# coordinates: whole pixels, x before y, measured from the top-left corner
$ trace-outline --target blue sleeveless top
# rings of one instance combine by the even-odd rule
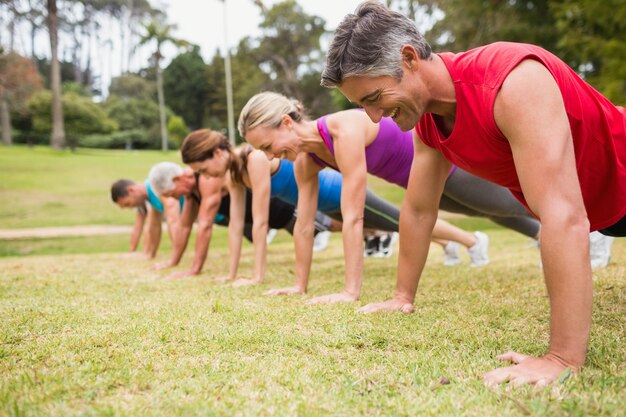
[[[341,203],[341,195],[342,179],[341,174],[333,170],[321,170],[318,175],[319,184],[318,201],[318,210],[327,213],[340,211]],[[291,161],[282,159],[280,162],[278,170],[271,176],[271,197],[277,197],[293,205],[297,205],[298,195],[298,190],[294,172],[293,164]]]
[[[159,198],[152,188],[149,179],[146,179],[144,182],[147,191],[149,204],[156,210],[163,214],[164,208]],[[184,202],[184,197],[180,197],[179,201],[181,212]]]

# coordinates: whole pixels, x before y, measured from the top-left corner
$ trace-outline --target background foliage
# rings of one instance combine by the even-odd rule
[[[63,104],[72,115],[66,118],[66,131],[71,145],[109,147],[158,148],[160,139],[156,64],[169,57],[162,72],[167,131],[172,137],[169,146],[176,147],[183,131],[206,127],[226,131],[227,117],[224,78],[224,51],[216,50],[212,58],[205,63],[197,47],[174,37],[175,27],[167,23],[167,16],[149,1],[93,0],[59,0],[59,15],[62,33],[71,40],[61,58],[62,81],[75,86],[64,90],[100,99],[91,104],[81,100],[85,112],[70,108],[75,96],[66,97]],[[500,40],[534,43],[556,53],[596,88],[617,104],[626,105],[626,6],[623,0],[445,0],[386,0],[387,5],[413,18],[437,51],[460,51]],[[262,90],[275,90],[301,100],[313,117],[351,106],[337,92],[321,88],[318,83],[325,52],[322,47],[333,33],[323,18],[306,13],[296,0],[286,0],[267,7],[259,0],[249,2],[257,7],[262,16],[259,36],[243,38],[237,46],[228,51],[232,60],[235,116],[249,97]],[[3,98],[10,112],[11,123],[16,142],[36,143],[46,141],[49,134],[49,112],[39,105],[25,106],[28,97],[42,87],[49,88],[49,61],[47,57],[21,56],[14,53],[11,36],[8,40],[0,39],[3,52],[0,56],[0,91],[5,91]],[[105,38],[102,25],[94,23],[97,18],[119,25],[122,46],[123,73],[112,80],[110,86],[101,86],[91,59],[78,59],[101,51],[86,50],[86,39]],[[46,13],[42,0],[5,0],[0,3],[0,17],[12,27],[30,27],[30,37],[39,30]],[[184,47],[173,56],[162,57],[159,46],[142,68],[133,72],[126,70],[139,48],[153,48],[160,38],[161,43],[169,41]],[[102,90],[109,92],[103,101]],[[95,107],[104,108],[106,112],[96,111]],[[104,39],[102,49],[109,46]]]

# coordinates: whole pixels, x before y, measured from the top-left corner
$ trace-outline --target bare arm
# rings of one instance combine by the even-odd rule
[[[297,208],[298,214],[294,228],[294,242],[296,265],[296,284],[294,287],[282,288],[268,291],[268,294],[282,295],[287,294],[304,294],[307,290],[312,260],[314,235],[315,231],[315,219],[318,203],[318,189],[319,185],[318,174],[320,168],[314,164],[312,160],[305,154],[299,154],[294,165],[294,171],[298,188],[298,197]]]
[[[181,214],[180,204],[179,200],[174,198],[168,197],[160,197],[164,210],[165,220],[167,225],[168,233],[171,242],[173,243],[180,224]]]
[[[199,176],[198,181],[198,186],[201,197],[201,201],[197,216],[197,226],[195,244],[195,250],[191,268],[189,270],[173,272],[168,278],[176,279],[199,274],[202,270],[208,251],[208,247],[211,240],[213,228],[213,222],[221,200],[221,191],[224,180],[223,178]]]
[[[338,167],[342,173],[341,210],[343,222],[342,233],[345,262],[345,286],[339,301],[354,301],[359,298],[362,284],[364,259],[363,250],[363,232],[365,199],[367,186],[366,181],[367,170],[365,154],[365,123],[372,123],[359,115],[349,114],[343,114],[342,120],[334,124],[333,129],[335,156]],[[326,301],[323,297],[319,301]]]
[[[233,183],[227,180],[229,184],[230,202],[230,215],[228,229],[229,259],[229,271],[227,279],[236,279],[241,251],[245,220],[246,195],[244,186]]]
[[[161,235],[161,230],[162,214],[155,209],[148,210],[147,219],[147,230],[144,237],[144,248],[143,252],[146,257],[150,259],[155,257],[160,243]]]
[[[136,252],[142,234],[145,221],[145,215],[138,211],[136,213],[135,220],[131,234],[130,239],[130,243],[129,252]]]
[[[173,243],[172,253],[169,260],[162,264],[157,265],[157,269],[172,267],[178,265],[186,248],[193,224],[198,212],[198,205],[192,198],[186,198],[178,229],[176,233]]]
[[[537,62],[528,60],[516,67],[506,79],[494,105],[494,116],[498,126],[509,141],[513,154],[516,169],[524,195],[530,207],[541,220],[541,252],[546,285],[548,290],[551,312],[549,353],[540,359],[510,352],[500,358],[520,365],[497,369],[484,376],[489,385],[510,379],[513,384],[531,383],[544,384],[554,381],[566,368],[577,370],[584,364],[591,323],[592,287],[588,240],[589,224],[578,179],[572,137],[561,94],[555,81],[546,68]]]
[[[252,192],[252,206],[253,226],[252,231],[254,250],[254,274],[252,280],[255,284],[263,282],[266,270],[267,256],[267,245],[266,238],[268,230],[269,218],[269,204],[271,187],[270,182],[270,165],[268,159],[262,151],[254,150],[249,154],[247,163]]]
[[[450,167],[450,163],[437,151],[424,145],[414,134],[414,157],[406,194],[401,210],[400,223],[400,243],[396,290],[392,299],[381,303],[369,304],[358,311],[368,313],[384,310],[399,310],[406,313],[411,313],[414,309],[413,305],[417,288],[427,257],[431,238],[432,230],[437,219],[439,202]]]

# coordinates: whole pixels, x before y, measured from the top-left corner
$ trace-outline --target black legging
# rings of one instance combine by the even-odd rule
[[[270,198],[268,223],[270,229],[284,229],[292,235],[294,228],[296,219],[294,206],[278,198]],[[253,222],[252,213],[252,195],[250,191],[246,189],[246,205],[245,212],[244,229],[243,233],[247,240],[253,242],[252,235]],[[230,197],[226,193],[222,198],[218,211],[223,217],[214,223],[224,226],[228,226],[230,213]],[[331,221],[329,217],[317,211],[315,221],[315,234],[329,229]]]
[[[364,227],[366,228],[385,231],[397,232],[399,229],[399,220],[400,210],[392,204],[378,196],[368,189],[366,192],[366,197],[364,211]],[[339,221],[343,221],[340,210],[335,212],[325,212],[325,214]]]
[[[532,215],[506,188],[487,181],[458,168],[447,178],[440,204],[440,208],[447,211],[471,216],[488,218],[496,223],[535,239],[540,229],[540,223]],[[364,213],[364,227],[384,231],[398,231],[400,210],[395,206],[368,190],[367,189]],[[337,220],[342,221],[341,211],[324,213]]]
[[[532,238],[536,238],[540,229],[540,223],[532,215],[511,193],[508,189],[473,175],[457,167],[446,181],[439,208],[446,211],[463,214],[470,216],[486,217],[496,223]]]

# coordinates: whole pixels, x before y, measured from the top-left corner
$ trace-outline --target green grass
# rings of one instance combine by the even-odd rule
[[[163,160],[180,161],[178,153],[173,151],[165,153],[158,151],[117,151],[81,149],[74,153],[67,151],[55,151],[46,147],[33,147],[12,146],[0,148],[0,199],[3,203],[0,207],[0,228],[19,228],[97,224],[132,224],[134,213],[130,210],[121,210],[110,200],[110,185],[119,178],[127,178],[137,181],[144,181],[152,165]]]
[[[548,340],[548,305],[536,248],[529,247],[526,238],[481,219],[459,218],[451,221],[469,230],[489,230],[492,263],[484,268],[442,266],[442,250],[433,247],[418,293],[415,315],[387,314],[359,315],[354,308],[389,297],[394,287],[396,259],[367,259],[362,300],[351,305],[306,306],[304,299],[340,289],[343,283],[343,256],[340,235],[333,235],[329,250],[315,255],[309,295],[302,297],[272,297],[261,295],[265,289],[292,284],[294,271],[292,239],[282,231],[269,248],[267,283],[256,288],[232,288],[209,279],[227,273],[226,229],[217,227],[203,275],[176,282],[162,280],[165,273],[153,271],[151,262],[124,259],[120,254],[128,247],[128,235],[0,241],[0,416],[267,416],[418,416],[559,416],[622,416],[626,407],[626,332],[624,322],[626,311],[626,241],[615,241],[611,266],[594,273],[595,296],[592,335],[586,367],[581,374],[539,392],[531,387],[486,389],[480,376],[498,365],[495,356],[511,349],[533,354],[545,352]],[[109,200],[109,185],[121,176],[142,181],[151,165],[161,160],[179,160],[178,153],[106,151],[55,152],[46,148],[2,147],[0,155],[0,228],[132,223],[133,211],[119,209]],[[405,191],[369,177],[368,185],[382,196],[399,205]],[[245,243],[240,272],[248,276],[252,268],[252,246]],[[166,260],[170,247],[165,233],[158,260]],[[194,246],[191,242],[180,268],[189,267]]]
[[[321,416],[391,416],[491,416],[622,415],[626,406],[626,350],[624,320],[626,309],[626,242],[616,241],[612,265],[594,274],[595,297],[591,344],[585,371],[565,382],[536,392],[532,387],[487,389],[481,382],[481,375],[498,365],[495,355],[511,349],[538,355],[547,348],[548,306],[537,253],[524,238],[509,231],[492,230],[492,264],[478,270],[465,265],[455,268],[443,267],[441,250],[433,247],[418,295],[415,315],[388,314],[356,315],[355,307],[390,296],[395,280],[395,259],[367,259],[362,301],[349,305],[305,306],[303,299],[342,288],[343,259],[339,234],[333,236],[329,250],[315,255],[309,296],[288,298],[263,296],[261,291],[293,282],[293,255],[291,239],[282,231],[269,248],[268,283],[255,288],[235,288],[211,282],[209,278],[227,272],[225,242],[212,245],[204,274],[195,278],[173,282],[161,280],[163,274],[152,271],[148,262],[123,260],[118,254],[75,255],[3,258],[0,262],[0,415],[129,416],[159,415],[176,416]],[[241,273],[250,273],[252,266],[252,247],[245,245]],[[189,252],[182,267],[190,264]]]

